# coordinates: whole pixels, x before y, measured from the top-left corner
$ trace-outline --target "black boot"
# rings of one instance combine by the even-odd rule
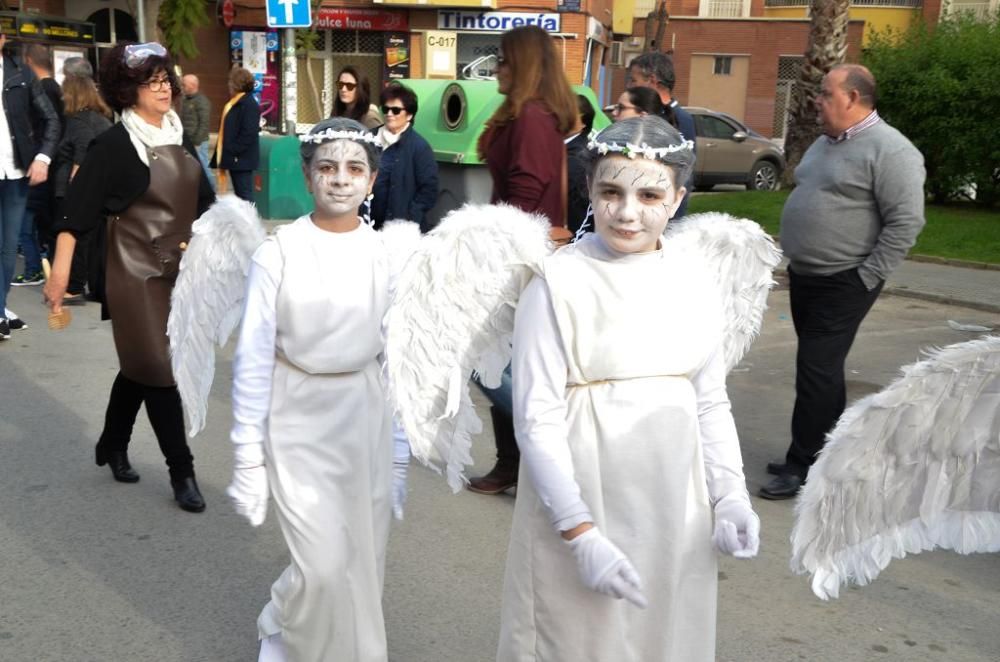
[[[128,459],[127,452],[123,451],[106,451],[99,442],[95,448],[95,461],[98,466],[108,465],[116,481],[126,483],[135,483],[140,480],[140,476],[131,466]]]
[[[174,497],[180,508],[188,512],[199,513],[205,510],[206,505],[194,477],[189,477],[177,480],[171,480],[171,485],[174,492]]]
[[[518,481],[519,459],[519,451],[516,443],[512,418],[494,406],[491,410],[491,416],[497,451],[497,462],[487,475],[470,479],[468,486],[469,490],[478,493],[492,495],[501,493],[516,486]]]

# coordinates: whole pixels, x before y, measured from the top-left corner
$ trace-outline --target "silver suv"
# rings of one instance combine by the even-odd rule
[[[694,178],[696,188],[709,189],[718,184],[745,184],[748,190],[775,190],[779,187],[781,175],[785,167],[784,151],[775,143],[726,114],[699,107],[685,107],[695,120],[697,159]]]

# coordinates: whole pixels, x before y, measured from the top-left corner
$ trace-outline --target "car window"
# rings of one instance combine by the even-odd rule
[[[718,118],[711,116],[698,116],[701,121],[698,127],[698,131],[701,136],[706,138],[725,139],[731,139],[736,130],[733,126]]]

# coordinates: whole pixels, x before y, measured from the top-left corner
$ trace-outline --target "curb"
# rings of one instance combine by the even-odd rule
[[[996,271],[1000,271],[1000,264],[977,262],[917,254],[908,255],[906,259],[916,262],[929,263],[970,269],[974,269]]]
[[[904,286],[886,286],[883,290],[882,294],[927,301],[930,302],[948,305],[958,306],[990,313],[1000,314],[1000,305],[964,300],[953,297],[918,291],[908,289]]]

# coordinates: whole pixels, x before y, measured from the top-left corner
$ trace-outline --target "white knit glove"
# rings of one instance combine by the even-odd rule
[[[404,429],[394,418],[393,427],[393,434],[394,450],[392,484],[392,504],[394,517],[398,520],[404,520],[404,508],[407,497],[407,475],[410,456],[410,448]]]
[[[756,556],[759,549],[760,519],[752,509],[748,495],[744,492],[725,496],[715,504],[715,528],[713,536],[713,543],[719,552],[741,559],[748,559]]]
[[[252,526],[258,527],[265,521],[268,498],[268,484],[262,443],[235,444],[234,471],[232,481],[226,491],[238,514],[248,519]]]
[[[576,562],[579,575],[583,583],[592,590],[619,599],[623,598],[643,609],[647,607],[647,601],[642,591],[641,581],[636,571],[623,552],[594,527],[567,542],[571,549]]]

